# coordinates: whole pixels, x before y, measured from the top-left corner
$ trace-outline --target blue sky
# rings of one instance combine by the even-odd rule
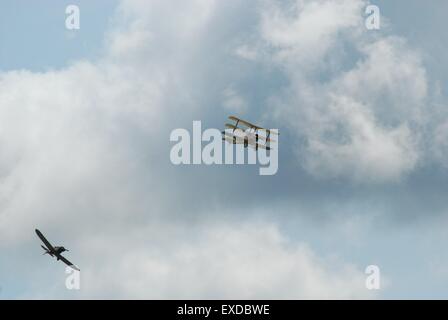
[[[0,5],[0,187],[0,298],[433,298],[447,298],[448,275],[446,244],[447,208],[445,193],[447,183],[448,121],[446,87],[448,64],[445,51],[444,15],[448,5],[436,0],[430,6],[420,1],[370,1],[379,6],[383,18],[381,30],[367,31],[363,26],[366,1],[356,0],[226,2],[212,1],[125,1],[66,1],[50,5],[50,1],[3,1]],[[275,176],[258,176],[258,168],[247,166],[173,166],[169,160],[169,133],[176,128],[191,128],[193,120],[202,120],[203,127],[222,127],[229,113],[280,130],[279,171]],[[33,230],[38,227],[56,242],[71,249],[69,257],[82,267],[82,290],[66,291],[64,267],[42,256]],[[364,288],[364,268],[373,263],[381,268],[382,288],[373,292]],[[65,5],[78,4],[81,11],[81,30],[65,30]],[[226,102],[230,91],[243,102],[238,107]]]
[[[60,1],[56,3],[52,1],[7,1],[0,3],[1,14],[1,38],[2,44],[0,52],[1,64],[0,69],[4,71],[18,69],[26,69],[37,71],[62,68],[72,61],[83,59],[94,59],[99,57],[103,49],[102,44],[104,40],[104,35],[110,23],[111,18],[117,5],[117,1]],[[83,28],[75,32],[64,29],[65,17],[65,8],[71,4],[79,5],[83,10],[82,20]]]

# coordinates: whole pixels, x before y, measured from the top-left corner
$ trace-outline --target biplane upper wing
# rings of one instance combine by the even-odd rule
[[[262,128],[257,126],[244,120],[238,118],[234,116],[229,116],[229,119],[235,121],[244,125],[248,127],[253,128],[258,130],[259,129],[264,129]]]
[[[260,127],[246,121],[238,118],[234,116],[229,116],[229,119],[238,122],[236,123],[240,123],[250,128],[252,128],[256,130],[263,130],[267,131],[270,134],[274,134],[278,135],[278,132],[272,131],[271,130]]]
[[[232,130],[241,129],[239,128],[233,124],[226,123],[225,125],[227,128],[234,129]]]
[[[52,245],[49,242],[37,228],[35,231],[37,235],[45,245],[51,253],[57,252],[56,251]]]
[[[58,255],[58,258],[62,261],[67,265],[69,266],[75,270],[80,271],[80,269],[64,257],[62,255]]]

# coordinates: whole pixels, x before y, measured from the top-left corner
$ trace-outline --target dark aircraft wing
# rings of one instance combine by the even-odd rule
[[[37,228],[35,231],[37,235],[42,241],[51,253],[55,253],[56,251],[52,245],[49,242]]]
[[[75,270],[80,271],[80,269],[69,261],[64,257],[61,255],[56,256],[67,265],[74,269]]]

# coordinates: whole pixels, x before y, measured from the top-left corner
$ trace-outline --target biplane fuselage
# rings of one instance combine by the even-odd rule
[[[254,145],[258,142],[258,137],[254,133],[249,131],[245,131],[240,128],[238,128],[230,132],[229,131],[225,131],[223,132],[224,136],[224,140],[225,140],[230,143],[235,144],[244,144],[244,147],[248,147],[249,145],[253,146]]]

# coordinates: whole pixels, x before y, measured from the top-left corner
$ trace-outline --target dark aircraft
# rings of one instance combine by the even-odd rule
[[[37,235],[42,241],[45,245],[45,247],[41,245],[41,247],[45,250],[44,254],[48,254],[53,257],[56,257],[58,261],[59,260],[63,261],[66,264],[75,270],[80,271],[80,269],[73,264],[64,257],[61,254],[66,251],[70,251],[61,246],[57,246],[53,247],[49,242],[37,228],[35,231]]]

